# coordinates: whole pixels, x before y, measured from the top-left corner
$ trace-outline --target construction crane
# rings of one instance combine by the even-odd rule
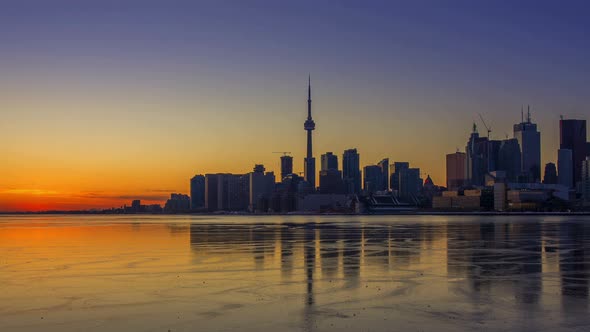
[[[282,151],[284,152],[272,152],[273,154],[280,153],[284,155],[282,156],[286,156],[292,153],[290,152]]]
[[[483,116],[482,117],[481,113],[478,113],[479,116],[483,124],[487,131],[487,135],[488,139],[490,138],[490,134],[492,131],[490,127],[488,127],[488,126],[485,122]]]

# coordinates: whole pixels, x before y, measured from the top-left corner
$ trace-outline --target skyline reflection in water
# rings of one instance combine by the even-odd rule
[[[234,329],[258,331],[267,329],[300,331],[345,330],[494,330],[581,330],[589,328],[590,218],[542,217],[314,216],[232,217],[67,217],[0,217],[0,283],[6,291],[1,294],[0,330],[113,330],[229,330]]]

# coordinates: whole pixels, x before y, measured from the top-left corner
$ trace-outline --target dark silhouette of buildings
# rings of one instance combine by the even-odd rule
[[[175,194],[174,192],[165,204],[164,208],[164,212],[169,213],[184,213],[189,212],[191,207],[190,204],[190,196],[182,194]]]
[[[540,133],[537,129],[537,125],[531,122],[530,110],[528,109],[526,121],[523,116],[521,123],[515,124],[514,127],[514,136],[518,141],[521,151],[521,173],[530,180],[527,182],[537,182],[540,180],[541,160],[541,142]]]
[[[420,177],[420,168],[408,168],[406,169],[401,169],[399,173],[399,196],[403,198],[410,198],[414,197],[419,194],[422,189],[423,181]]]
[[[190,181],[190,189],[191,205],[191,209],[194,210],[203,209],[205,206],[205,176],[201,175],[195,175]]]
[[[558,180],[556,165],[550,162],[545,165],[543,184],[557,184]]]
[[[319,190],[321,194],[344,194],[346,189],[343,182],[342,177],[342,173],[337,169],[329,169],[320,171],[320,176],[319,180],[320,180]]]
[[[385,191],[389,190],[389,179],[390,175],[389,166],[389,158],[383,158],[377,165],[381,168],[382,178],[381,189],[379,190]]]
[[[573,181],[570,187],[574,187],[581,179],[581,175],[582,163],[587,154],[587,143],[586,120],[566,119],[560,119],[560,149],[567,149],[572,151],[572,167]]]
[[[335,155],[331,152],[326,152],[325,154],[321,155],[321,170],[323,171],[333,169],[337,170],[338,168],[338,159],[336,155]]]
[[[495,171],[500,170],[506,172],[506,179],[510,182],[517,182],[520,174],[521,174],[521,164],[522,162],[520,146],[518,141],[516,138],[510,139],[502,140],[500,146],[498,155],[497,168],[489,171]]]
[[[293,173],[293,156],[284,155],[282,156],[281,157],[281,180],[284,178],[288,175]]]
[[[558,149],[558,183],[569,188],[572,188],[574,184],[574,174],[573,163],[572,150],[568,149]]]
[[[409,168],[409,162],[394,162],[392,169],[392,173],[390,179],[390,187],[392,191],[399,193],[400,191],[400,175],[402,171]]]
[[[446,159],[446,168],[447,186],[448,190],[457,190],[465,185],[466,180],[465,177],[466,154],[458,151],[451,154],[447,154]]]
[[[478,186],[482,186],[484,183],[485,174],[487,173],[488,161],[488,138],[480,137],[475,123],[474,122],[471,135],[466,147],[466,177],[470,185]]]
[[[311,107],[311,91],[310,76],[308,79],[308,114],[307,119],[304,124],[304,128],[307,132],[307,152],[306,157],[304,161],[304,168],[305,180],[311,187],[315,189],[315,178],[316,174],[315,167],[315,158],[313,157],[312,140],[312,131],[315,130],[315,123],[312,118]]]
[[[249,185],[248,186],[249,191],[248,195],[249,199],[248,209],[252,212],[268,212],[269,203],[268,203],[275,188],[275,177],[273,172],[269,172],[265,173],[265,169],[263,165],[255,165],[253,172],[248,174]]]
[[[343,167],[342,169],[344,185],[345,185],[347,194],[356,194],[360,193],[361,189],[361,181],[360,160],[360,156],[357,151],[357,149],[346,149],[343,154]]]
[[[382,190],[382,184],[383,176],[382,171],[380,166],[374,165],[364,166],[364,172],[363,170],[364,178],[364,183],[363,188],[366,193],[369,194]]]

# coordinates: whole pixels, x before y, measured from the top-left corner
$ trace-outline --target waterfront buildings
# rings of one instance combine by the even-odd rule
[[[582,162],[581,177],[581,192],[584,206],[585,205],[590,205],[590,157],[586,157],[584,161]]]
[[[560,121],[560,149],[567,149],[571,151],[572,158],[571,171],[573,178],[570,187],[575,187],[576,183],[581,180],[582,163],[587,155],[587,143],[586,120],[568,119],[562,119]],[[561,172],[557,175],[561,176]]]
[[[191,205],[191,201],[189,195],[173,193],[170,198],[165,204],[164,208],[164,212],[169,213],[185,213],[190,211]]]
[[[338,169],[338,159],[336,155],[335,155],[331,152],[326,152],[325,154],[321,155],[321,170]]]
[[[558,182],[558,178],[556,166],[554,163],[550,162],[546,164],[544,172],[544,176],[543,183],[546,184],[557,184]]]
[[[521,122],[514,125],[514,136],[518,141],[521,152],[521,174],[530,181],[527,182],[536,182],[540,181],[541,159],[541,140],[540,133],[537,129],[537,124],[531,122],[530,110],[528,110],[526,120],[523,118]]]
[[[346,191],[342,177],[342,172],[337,169],[330,168],[332,169],[321,170],[319,178],[319,192],[322,194],[344,194]]]
[[[375,193],[375,192],[383,190],[382,186],[383,176],[381,167],[374,165],[369,165],[364,167],[363,172],[364,177],[363,186],[364,191],[368,194]]]
[[[448,190],[457,190],[465,185],[466,180],[465,176],[466,154],[458,151],[451,154],[447,154],[446,159],[446,177],[447,181],[446,185]]]
[[[281,159],[281,180],[284,178],[288,175],[293,173],[293,157],[287,155],[283,155],[280,159]]]
[[[500,146],[498,155],[497,168],[487,171],[489,172],[501,170],[500,171],[505,171],[507,180],[511,182],[515,182],[518,181],[519,176],[521,173],[521,162],[522,164],[520,145],[517,138],[502,140]]]
[[[205,207],[205,176],[201,175],[195,175],[190,181],[190,186],[191,210],[196,210],[201,209]]]
[[[472,132],[465,149],[466,151],[466,176],[469,185],[482,186],[484,182],[485,175],[488,170],[488,144],[487,146],[488,139],[484,137],[480,137],[475,123],[474,122]]]
[[[390,182],[389,179],[390,175],[389,166],[389,158],[384,158],[378,163],[377,164],[381,169],[382,177],[382,181],[381,185],[380,190],[384,191],[388,191]]]
[[[275,176],[273,172],[269,172],[265,173],[265,169],[263,165],[255,165],[253,172],[248,174],[249,179],[248,210],[252,212],[266,212],[268,209],[268,205],[261,202],[270,200],[272,194],[275,188]]]
[[[394,162],[392,166],[392,173],[390,179],[390,187],[393,192],[399,194],[400,190],[400,174],[401,174],[403,170],[405,170],[409,168],[409,162]]]
[[[361,192],[361,181],[360,160],[360,156],[356,149],[348,149],[343,152],[342,169],[343,180],[346,190],[346,194],[357,194]]]
[[[558,183],[571,189],[574,185],[573,160],[572,154],[572,150],[568,149],[558,149]]]

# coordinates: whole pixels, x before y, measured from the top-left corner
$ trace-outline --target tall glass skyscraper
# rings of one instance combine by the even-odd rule
[[[349,149],[344,151],[342,165],[343,180],[345,185],[347,194],[355,194],[360,193],[361,189],[360,156],[356,149]]]
[[[541,178],[541,140],[540,133],[537,129],[537,125],[531,122],[530,110],[528,111],[526,121],[523,117],[522,122],[514,125],[514,136],[518,141],[521,151],[521,173],[528,178],[530,182],[538,182]]]
[[[573,185],[582,180],[581,179],[582,162],[584,161],[587,154],[587,143],[586,120],[564,119],[560,119],[560,149],[566,149],[571,150],[572,156],[572,163]]]

